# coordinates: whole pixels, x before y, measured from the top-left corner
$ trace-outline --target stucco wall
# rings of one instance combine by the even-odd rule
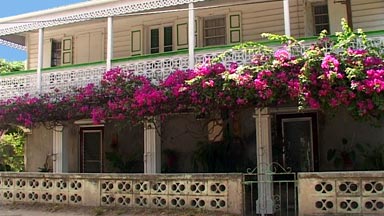
[[[168,117],[162,124],[162,172],[219,172],[224,170],[226,172],[245,172],[247,168],[253,168],[256,164],[256,141],[255,122],[253,116],[253,109],[247,109],[232,115],[227,123],[232,131],[231,133],[232,139],[230,143],[220,140],[214,141],[208,140],[210,136],[208,134],[211,129],[208,123],[211,118],[206,118],[197,120],[195,115],[191,114],[181,114]],[[210,167],[214,171],[206,171],[207,167],[203,163],[216,163]],[[210,159],[208,154],[212,154]]]
[[[325,115],[320,118],[319,127],[319,135],[320,171],[334,170],[341,168],[334,167],[333,162],[327,160],[327,151],[331,148],[343,149],[342,139],[345,138],[348,140],[348,149],[355,149],[356,155],[356,160],[354,165],[357,170],[361,167],[362,159],[359,155],[355,145],[359,143],[363,145],[365,144],[369,144],[373,146],[380,145],[384,144],[384,127],[376,127],[371,124],[367,122],[356,121],[351,117],[344,111],[340,111],[334,115]]]
[[[142,125],[130,126],[120,126],[111,124],[107,124],[104,129],[104,168],[104,172],[131,172],[142,173],[144,168],[143,169],[144,135],[144,130]],[[107,153],[111,153],[121,158],[126,163],[131,165],[125,170],[120,170],[110,162],[106,156]]]
[[[31,133],[27,135],[26,143],[25,148],[25,171],[30,172],[35,172],[39,171],[39,168],[44,166],[46,159],[47,155],[52,154],[52,145],[53,139],[52,134],[52,130],[49,130],[43,126],[41,126],[31,130]],[[52,169],[52,162],[51,157],[49,157],[48,164],[50,169]]]
[[[67,168],[69,173],[77,173],[80,171],[79,168],[79,130],[78,126],[71,124],[66,124],[63,130],[63,144],[64,142],[66,147],[67,146],[66,150],[66,154],[68,163],[68,167]]]

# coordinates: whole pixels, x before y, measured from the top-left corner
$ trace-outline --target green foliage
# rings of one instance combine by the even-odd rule
[[[11,131],[1,136],[0,141],[0,170],[7,171],[19,171],[19,172],[24,170],[24,150],[25,138],[24,134],[21,130],[17,130],[15,131]]]
[[[383,144],[379,144],[374,146],[368,143],[368,144],[361,145],[363,144],[356,144],[356,147],[357,151],[362,158],[361,165],[361,169],[366,170],[383,170],[384,168],[384,146]]]
[[[130,173],[134,172],[137,168],[137,165],[141,162],[140,159],[140,155],[137,153],[125,156],[116,152],[106,152],[106,158],[111,164],[113,168],[118,169],[114,172],[126,173]]]
[[[0,59],[0,74],[3,73],[8,73],[16,71],[20,71],[24,70],[24,62],[19,61],[9,62],[8,62],[4,59]]]

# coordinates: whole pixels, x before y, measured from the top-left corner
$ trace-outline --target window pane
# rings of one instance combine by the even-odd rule
[[[151,29],[151,53],[158,53],[159,51],[159,29]]]
[[[172,35],[172,27],[164,27],[164,52],[172,51],[173,38]]]
[[[318,35],[321,31],[325,29],[326,30],[329,32],[329,22],[328,9],[327,5],[315,5],[314,7],[313,5],[313,10],[315,34]]]
[[[57,66],[61,65],[61,41],[53,40],[52,42],[51,59],[51,67]]]
[[[225,25],[226,21],[225,17],[220,17],[216,18],[212,18],[204,20],[204,34],[203,32],[204,38],[204,46],[222,45],[226,43],[226,27]]]

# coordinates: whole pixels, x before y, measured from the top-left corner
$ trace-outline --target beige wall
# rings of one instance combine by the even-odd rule
[[[354,148],[357,143],[363,144],[364,145],[368,143],[373,146],[378,145],[384,145],[384,127],[376,127],[368,122],[360,121],[356,121],[351,117],[344,111],[340,111],[333,116],[331,115],[322,116],[319,120],[319,142],[320,164],[320,171],[332,170],[336,169],[333,164],[334,163],[327,160],[327,151],[331,148],[335,148],[342,149],[342,138],[347,138],[350,148]],[[359,155],[357,150],[356,152],[357,156],[356,161],[356,166],[360,166],[362,161]]]
[[[169,172],[193,172],[192,159],[192,153],[196,150],[198,142],[207,142],[207,124],[206,120],[196,120],[195,115],[191,114],[181,114],[179,115],[171,116],[167,117],[165,121],[161,125],[161,146],[163,154],[162,155],[162,171]]]
[[[142,125],[132,126],[126,126],[109,124],[104,127],[104,172],[121,172],[140,173],[144,172],[143,156],[144,150],[144,130]],[[107,153],[112,153],[122,158],[124,162],[128,165],[125,170],[120,170],[109,161],[106,156]]]
[[[226,15],[232,12],[240,12],[242,17],[242,35],[243,41],[260,40],[261,38],[260,34],[267,32],[279,34],[284,34],[283,7],[282,2],[273,2],[271,3],[260,3],[249,5],[216,8],[212,9],[198,9],[195,14],[198,21],[198,26],[200,34],[198,37],[198,43],[200,47],[202,43],[202,21],[204,17],[219,15]],[[151,26],[162,25],[174,25],[178,22],[188,19],[188,12],[185,11],[162,14],[157,14],[141,16],[114,17],[113,27],[114,31],[113,36],[114,51],[113,58],[119,58],[131,56],[130,46],[131,48],[131,39],[130,30],[139,26],[143,27],[144,35],[144,54],[149,52],[148,42],[149,43],[148,33]],[[56,27],[48,28],[44,29],[44,39],[49,40],[50,38],[59,39],[68,36],[73,36],[73,64],[83,63],[85,56],[77,54],[82,50],[89,46],[82,44],[76,43],[79,37],[89,32],[102,32],[104,36],[103,51],[104,60],[106,56],[107,23],[105,18],[101,18],[96,20]],[[291,26],[292,35],[298,37],[304,36],[304,24],[302,0],[290,0]],[[38,31],[34,31],[27,35],[28,52],[28,61],[27,65],[28,69],[35,69],[37,66]],[[97,45],[91,43],[89,47],[94,47]],[[174,44],[176,44],[176,38],[174,38]],[[218,2],[213,4],[220,4]]]
[[[45,45],[51,39],[61,40],[65,37],[72,37],[73,43],[73,48],[72,46],[73,54],[73,64],[83,63],[84,56],[77,56],[76,50],[81,50],[85,47],[89,48],[89,47],[93,48],[97,45],[93,44],[90,45],[82,43],[76,43],[82,35],[89,33],[101,33],[104,39],[104,44],[102,44],[102,48],[103,52],[99,55],[103,55],[101,61],[106,55],[106,36],[107,38],[106,29],[106,18],[104,19],[99,19],[95,21],[91,22],[90,21],[79,24],[73,24],[56,27],[48,28],[44,29],[44,39]],[[38,39],[39,35],[37,31],[29,33],[26,38],[28,45],[28,52],[27,50],[28,59],[27,63],[28,69],[33,69],[37,67],[38,49]],[[44,61],[50,56],[44,55]],[[84,28],[85,25],[88,28]]]
[[[46,160],[46,157],[52,154],[52,147],[53,138],[52,131],[47,129],[43,126],[41,126],[31,130],[31,133],[27,135],[26,143],[25,148],[25,171],[30,172],[38,172],[40,167],[43,167]],[[52,169],[52,159],[53,158],[49,157],[48,164],[50,169]]]
[[[223,123],[228,124],[232,131],[231,135],[233,139],[230,144],[223,142],[219,139],[214,142],[208,137],[222,137],[223,129],[216,130],[217,134],[221,133],[221,136],[209,136],[209,132],[213,131],[211,124],[208,124],[210,118],[206,118],[197,120],[195,115],[191,114],[181,114],[168,117],[162,124],[162,131],[161,135],[162,145],[162,172],[211,172],[206,170],[204,163],[207,162],[205,153],[211,152],[213,158],[209,158],[208,162],[214,164],[213,168],[215,172],[245,172],[247,168],[254,168],[256,164],[256,133],[253,115],[253,109],[245,109],[233,115],[228,122]]]
[[[346,6],[345,4],[337,3],[336,4],[334,0],[328,0],[328,10],[330,26],[330,32],[331,34],[335,34],[335,32],[339,32],[342,31],[341,24],[341,22],[342,18],[347,19],[347,13]],[[353,3],[354,0],[352,0]]]
[[[66,151],[68,159],[68,172],[71,173],[77,173],[80,171],[79,168],[79,130],[78,126],[76,126],[72,124],[68,124],[64,126],[63,135],[63,142],[67,147]]]
[[[284,34],[283,4],[280,0],[275,2],[258,3],[234,6],[205,9],[199,9],[195,13],[197,21],[197,26],[199,34],[197,42],[198,46],[202,46],[202,21],[204,17],[220,15],[226,15],[233,12],[240,12],[242,19],[242,37],[243,41],[249,41],[262,40],[260,33],[267,33]],[[88,59],[90,61],[100,58],[105,59],[106,56],[107,22],[106,18],[101,18],[96,20],[45,29],[44,39],[47,40],[51,38],[62,38],[66,36],[70,36],[74,37],[73,58],[73,64],[82,63]],[[148,34],[150,26],[163,25],[174,25],[181,21],[187,21],[188,17],[187,11],[171,12],[173,13],[120,17],[114,17],[113,27],[114,31],[113,39],[114,49],[113,57],[117,58],[130,57],[131,39],[130,31],[135,28],[139,27],[143,29],[144,53],[149,53],[149,41]],[[295,37],[312,36],[313,32],[312,3],[327,2],[330,19],[330,30],[332,34],[341,30],[340,24],[341,18],[346,18],[346,8],[345,4],[336,3],[332,0],[320,0],[316,1],[298,0],[289,0],[290,8],[291,34]],[[381,0],[352,0],[352,6],[353,22],[355,28],[362,28],[366,31],[382,29],[382,21],[384,18],[384,2]],[[37,67],[37,60],[38,34],[35,30],[27,35],[28,53],[28,61],[27,65],[28,69],[33,69]],[[98,32],[102,33],[104,41],[101,46],[92,41],[89,45],[80,44],[75,42],[83,35],[90,32],[93,33]],[[86,58],[78,53],[89,47],[98,47],[104,50],[101,54],[88,58]],[[215,5],[228,3],[228,1],[218,2],[203,2],[201,6]],[[176,39],[174,35],[174,44],[176,44]],[[195,5],[198,8],[200,4]]]
[[[105,152],[113,152],[119,154],[124,161],[135,160],[134,167],[130,168],[130,172],[134,172],[143,173],[143,141],[144,137],[142,124],[134,127],[120,127],[109,124],[104,127],[104,134],[103,147],[104,153],[103,157],[104,161],[104,172],[123,172],[112,166],[105,156]],[[32,129],[32,133],[27,135],[27,141],[25,147],[26,172],[34,172],[39,171],[38,167],[43,167],[47,155],[51,155],[53,152],[53,131],[42,126],[37,128]],[[63,146],[66,146],[65,153],[69,173],[76,173],[80,172],[80,125],[69,124],[65,124],[63,131]],[[116,144],[112,144],[112,137],[117,135],[118,139]],[[52,171],[53,164],[52,161],[52,157],[49,157],[49,167]],[[86,127],[86,125],[81,125],[81,127]]]
[[[351,0],[353,21],[353,25],[355,29],[360,28],[361,28],[365,31],[379,30],[383,30],[384,25],[384,1],[382,0]]]

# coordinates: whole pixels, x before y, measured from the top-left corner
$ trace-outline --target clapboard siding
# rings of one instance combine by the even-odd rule
[[[106,22],[98,20],[95,22],[84,22],[83,25],[75,24],[64,26],[61,28],[57,27],[49,29],[49,28],[44,30],[44,39],[47,40],[52,38],[55,39],[60,39],[67,36],[72,36],[74,40],[76,36],[82,34],[89,32],[104,32],[104,50],[106,50],[106,36],[107,38],[106,29]],[[28,36],[28,42],[29,40],[28,47],[28,68],[33,69],[37,68],[38,54],[38,32],[31,32]],[[76,43],[73,43],[73,51],[76,47]],[[106,56],[106,51],[104,51],[104,56]],[[76,60],[74,58],[74,64],[76,64]],[[84,25],[88,28],[85,30]],[[77,54],[73,53],[73,57]]]
[[[355,0],[351,1],[351,3],[352,8],[353,24],[354,28],[360,28],[364,30],[365,31],[378,30],[382,30],[384,26],[384,1],[382,0]]]
[[[202,20],[206,17],[220,15],[226,15],[233,12],[240,12],[242,21],[242,37],[243,41],[248,41],[261,40],[261,33],[267,33],[284,34],[283,1],[276,1],[278,2],[257,3],[227,7],[204,9],[197,9],[195,13],[197,20],[200,20],[198,26],[200,34],[200,41],[202,37]],[[180,11],[171,13],[136,16],[116,17],[113,20],[113,58],[121,58],[130,56],[131,42],[131,29],[139,26],[143,26],[143,34],[147,35],[150,26],[161,25],[171,25],[180,20],[188,20],[188,11]],[[102,20],[92,21],[48,29],[45,32],[45,39],[54,38],[61,38],[64,36],[75,36],[86,29],[89,32],[98,31],[103,28],[104,36],[104,59],[107,55],[107,25],[106,18]],[[292,36],[299,37],[304,36],[304,11],[303,0],[290,0],[290,10],[291,32]],[[28,54],[29,58],[28,65],[30,69],[36,68],[37,64],[37,50],[38,32],[31,32],[28,38]],[[148,44],[149,39],[146,35],[143,39],[145,44]],[[144,53],[148,53],[148,45],[144,45]],[[203,3],[206,4],[220,4],[218,0],[216,3]],[[75,49],[76,43],[73,44]]]

